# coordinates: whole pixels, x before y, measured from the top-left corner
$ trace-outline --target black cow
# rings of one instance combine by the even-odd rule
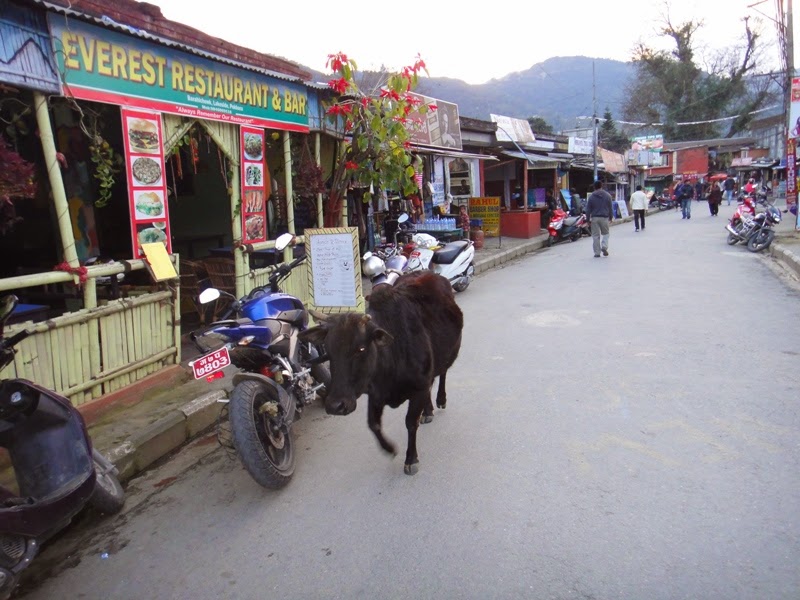
[[[446,408],[446,373],[457,357],[460,348],[464,316],[455,301],[451,285],[444,277],[430,272],[419,271],[402,275],[393,286],[379,285],[370,296],[368,314],[347,313],[332,315],[312,313],[321,324],[301,334],[301,338],[325,346],[330,358],[331,382],[324,402],[328,414],[345,415],[355,411],[358,396],[368,393],[368,424],[384,451],[396,454],[396,447],[383,436],[381,418],[385,406],[396,408],[409,399],[406,421],[408,444],[404,472],[410,475],[417,473],[416,431],[420,422],[429,423],[433,417],[431,389],[434,378],[438,376],[437,407]]]

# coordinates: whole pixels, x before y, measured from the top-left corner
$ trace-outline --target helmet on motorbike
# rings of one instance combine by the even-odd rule
[[[385,272],[385,264],[383,260],[378,257],[373,255],[363,261],[363,266],[362,270],[364,275],[368,277],[372,277]]]

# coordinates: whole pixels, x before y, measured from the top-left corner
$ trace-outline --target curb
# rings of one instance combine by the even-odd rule
[[[221,408],[220,400],[228,396],[224,390],[216,390],[202,395],[151,424],[140,431],[118,446],[104,453],[118,470],[119,481],[125,482],[144,470],[155,462],[182,446],[186,442],[209,428],[217,421]]]
[[[772,243],[769,248],[769,252],[772,257],[780,262],[790,270],[793,272],[796,277],[800,278],[800,259],[793,253],[781,244]]]

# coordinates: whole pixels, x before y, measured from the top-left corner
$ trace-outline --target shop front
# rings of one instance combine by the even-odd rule
[[[291,78],[188,49],[155,42],[149,34],[131,35],[52,12],[47,14],[47,54],[61,95],[47,102],[41,92],[13,89],[14,101],[1,104],[3,110],[20,105],[15,122],[21,137],[14,143],[38,167],[39,192],[33,200],[15,203],[25,218],[17,231],[24,239],[2,237],[4,246],[19,241],[31,250],[7,255],[0,290],[15,292],[24,304],[44,307],[40,320],[21,324],[35,332],[21,347],[21,359],[2,376],[20,375],[54,388],[81,405],[180,361],[181,321],[206,316],[193,302],[202,280],[240,296],[267,279],[268,266],[286,258],[275,254],[273,239],[282,230],[294,231],[292,176],[292,133],[308,133],[308,94],[304,85]],[[157,283],[150,277],[141,247],[147,242],[163,242],[182,278]],[[61,363],[58,350],[66,343],[76,350]]]

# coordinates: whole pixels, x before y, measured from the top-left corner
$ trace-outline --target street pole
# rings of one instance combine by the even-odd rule
[[[593,182],[597,182],[598,178],[597,155],[597,108],[596,95],[595,72],[595,61],[593,61],[593,135]]]

